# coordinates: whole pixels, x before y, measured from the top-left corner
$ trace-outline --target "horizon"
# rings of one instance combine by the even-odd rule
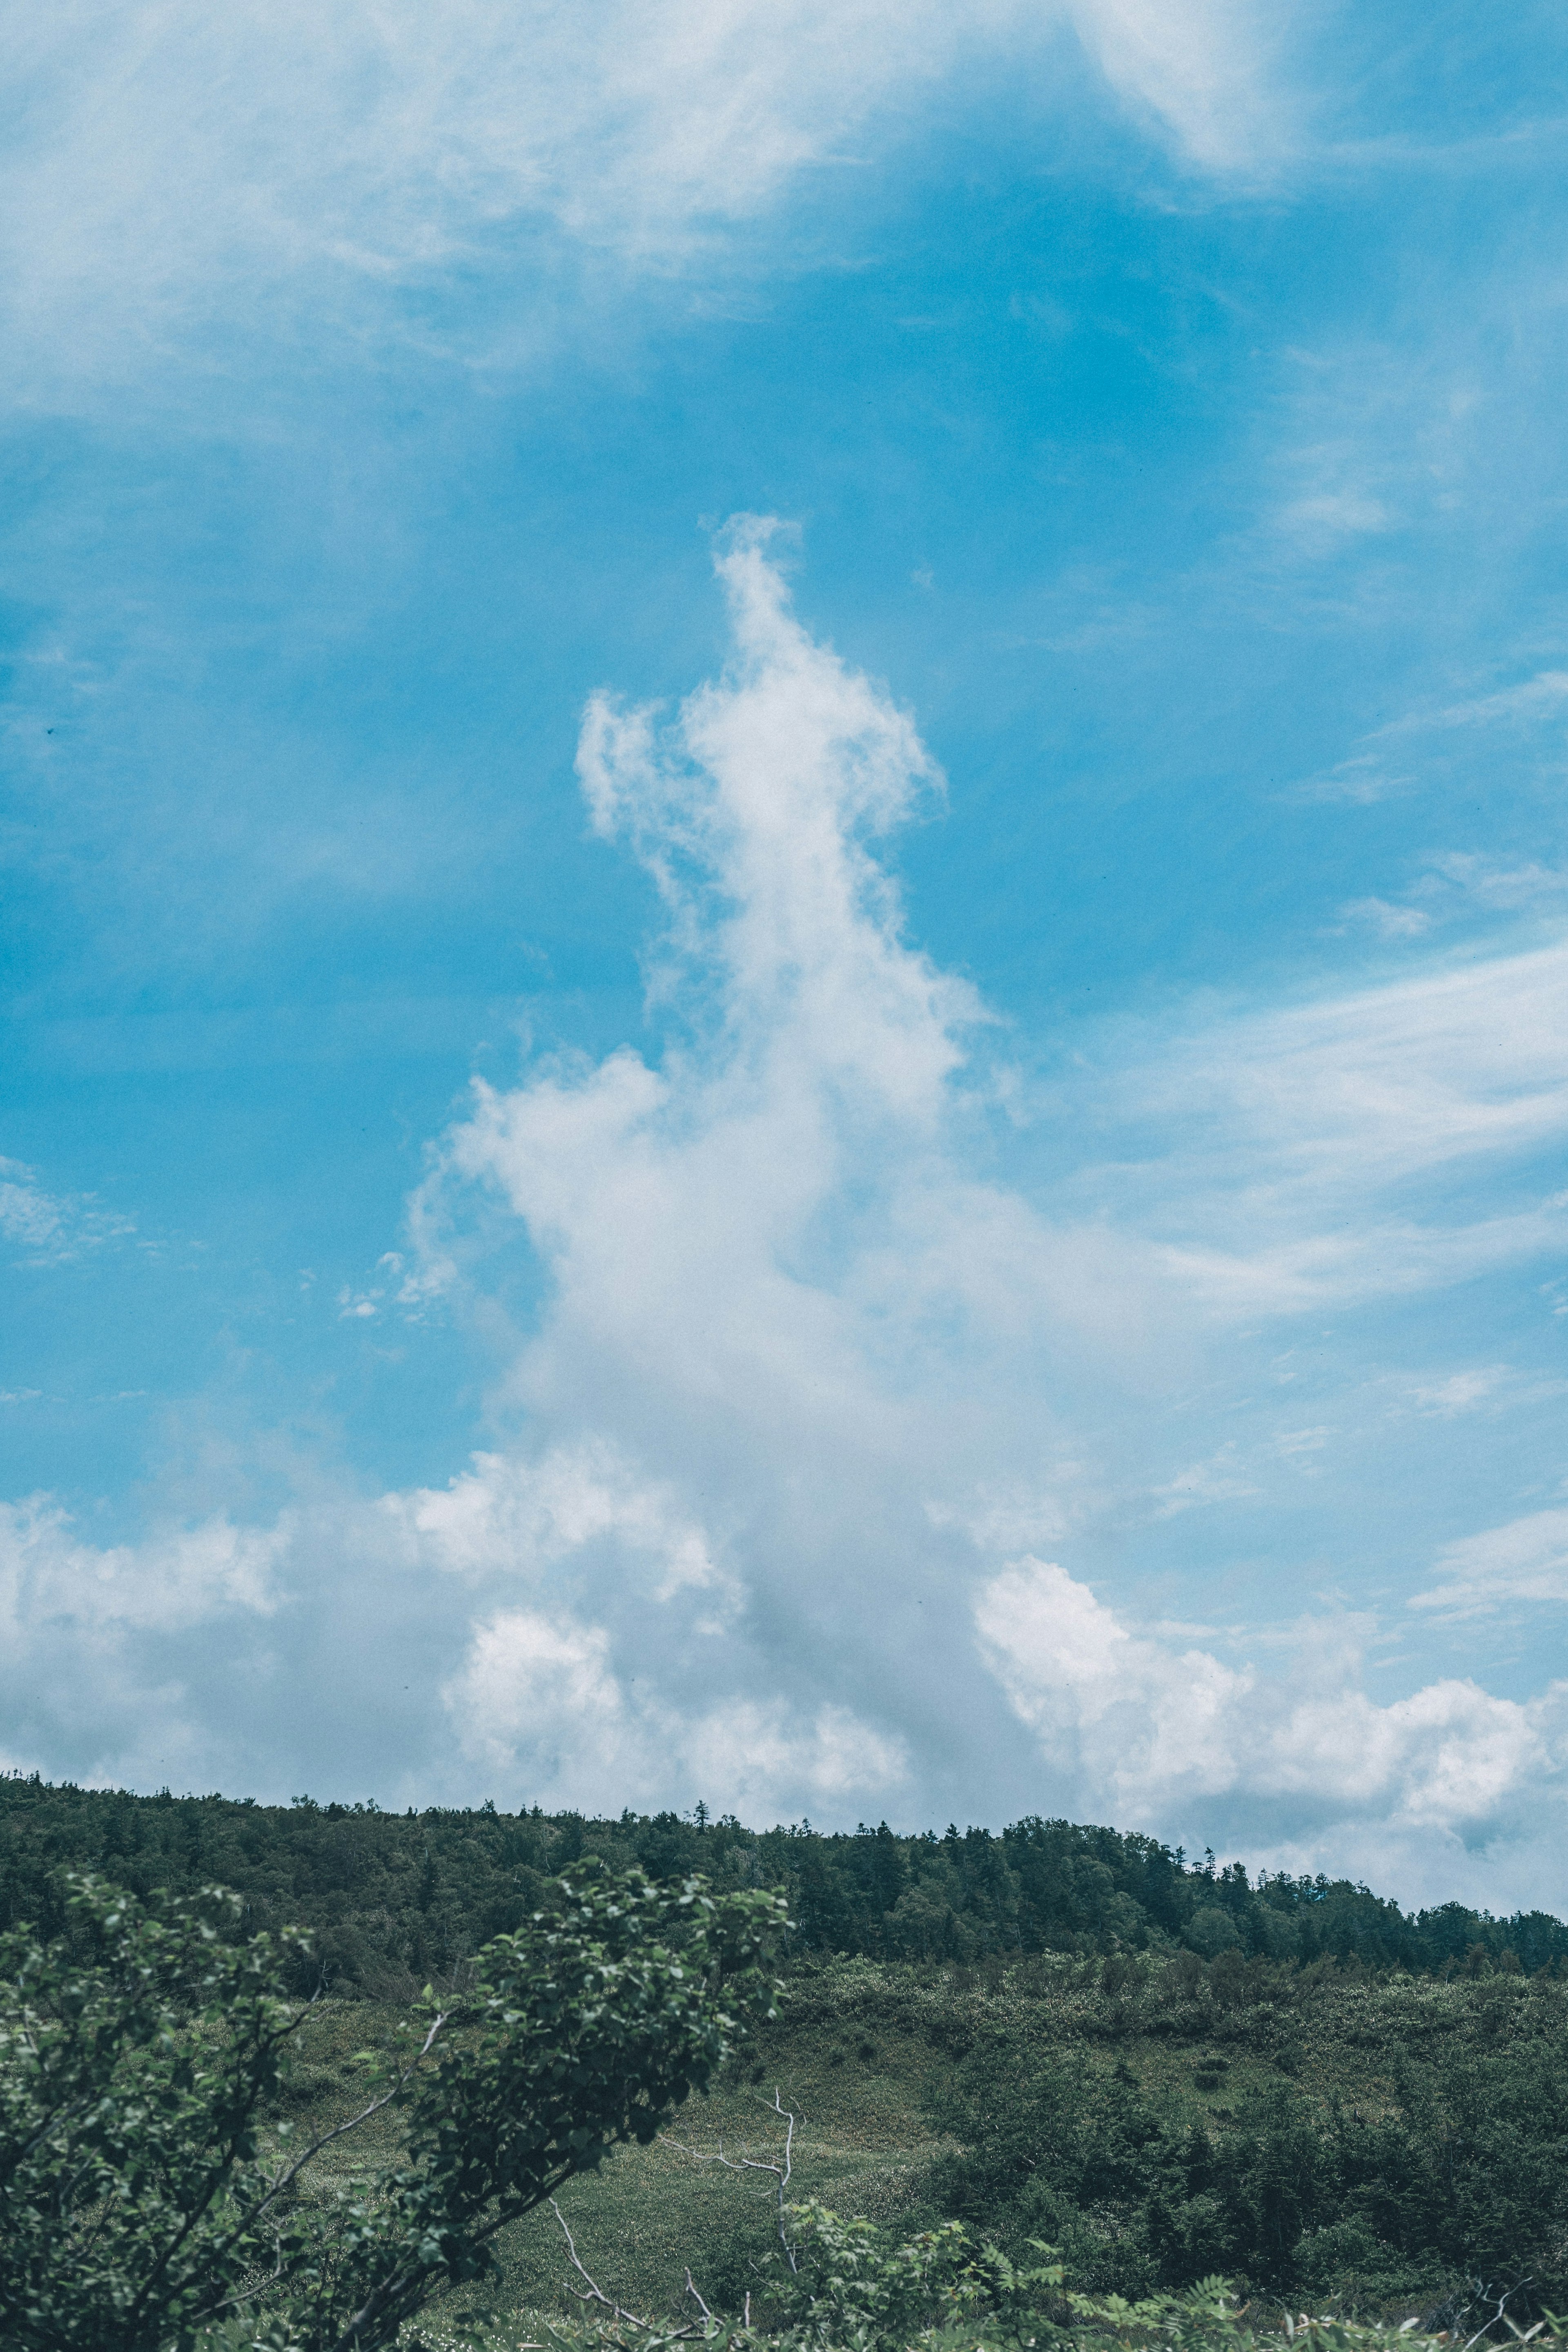
[[[1333,1865],[1398,1899],[1567,1915],[1568,1603],[1568,893],[1561,259],[1568,32],[1555,14],[1099,0],[934,8],[671,0],[204,12],[120,0],[35,26],[12,55],[5,226],[9,964],[0,1207],[8,1304],[0,1384],[0,1768],[97,1784],[375,1785],[403,1803],[637,1801],[806,1819],[1100,1819],[1297,1875]]]

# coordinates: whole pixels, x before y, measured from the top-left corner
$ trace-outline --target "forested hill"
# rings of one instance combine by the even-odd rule
[[[26,1923],[53,1932],[63,1920],[61,1871],[89,1866],[142,1895],[220,1882],[242,1894],[250,1927],[308,1924],[336,1986],[399,1999],[411,1983],[444,1975],[538,1906],[547,1879],[590,1853],[668,1877],[700,1870],[719,1885],[784,1885],[789,1895],[800,1950],[963,1964],[1046,1951],[1088,1954],[1186,1949],[1230,1969],[1258,1956],[1308,1963],[1322,1957],[1423,1973],[1557,1969],[1568,1958],[1568,1926],[1540,1911],[1500,1920],[1453,1904],[1413,1914],[1347,1880],[1249,1875],[1243,1864],[1197,1864],[1146,1836],[1029,1817],[1003,1830],[899,1835],[885,1826],[826,1835],[803,1824],[755,1832],[733,1819],[625,1812],[613,1821],[561,1812],[432,1810],[401,1815],[302,1798],[286,1809],[214,1796],[132,1795],[0,1775],[0,1927]]]

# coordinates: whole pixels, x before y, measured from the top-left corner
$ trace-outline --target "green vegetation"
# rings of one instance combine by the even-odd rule
[[[1180,1956],[1131,1962],[1050,1958],[986,1969],[841,1959],[807,1964],[789,1978],[779,2012],[651,2145],[625,2148],[559,2198],[585,2265],[608,2295],[664,2326],[691,2313],[686,2267],[714,2310],[779,2323],[778,2183],[769,2172],[732,2173],[704,2158],[779,2162],[785,2136],[774,2095],[798,2117],[789,2197],[875,2223],[890,2248],[959,2219],[973,2250],[991,2241],[1023,2268],[1032,2263],[1031,2236],[1059,2245],[1072,2284],[1098,2296],[1184,2290],[1221,2270],[1257,2302],[1408,2318],[1482,2281],[1522,2288],[1510,2306],[1525,2327],[1568,2301],[1560,2285],[1568,2210],[1563,2070],[1568,2053],[1568,1989],[1542,1974],[1420,1980],[1322,1961],[1306,1969]],[[533,2341],[573,2309],[573,2276],[556,2217],[546,2208],[497,2237],[496,2277],[482,2296],[455,2287],[438,2310],[455,2343],[479,2305],[495,2303]],[[330,2127],[360,2098],[354,2053],[379,2037],[390,2043],[400,2012],[367,2002],[326,2001],[312,2014],[280,2113],[304,2131]],[[349,2154],[328,2149],[313,2194],[353,2185]]]
[[[363,2053],[372,2090],[355,2120],[327,2130],[338,2144],[379,2116],[401,2109],[392,2160],[337,2195],[308,2171],[322,2133],[294,2152],[287,2122],[264,2139],[259,2124],[303,2021],[279,1993],[284,1948],[263,1937],[225,1945],[221,1895],[147,1915],[133,1898],[90,1877],[68,1883],[68,1933],[47,1946],[15,1933],[0,1948],[7,1999],[0,2032],[0,2318],[8,2352],[183,2352],[214,2336],[298,2352],[372,2352],[392,2346],[440,2285],[486,2277],[497,2234],[622,2142],[651,2140],[665,2115],[733,2049],[745,2011],[772,1997],[762,1965],[782,1921],[777,1898],[754,1893],[713,1899],[698,1884],[656,1888],[641,1874],[587,1873],[525,1928],[487,1947],[468,1993],[427,2005],[388,2068]]]
[[[1208,1960],[1226,1953],[1309,1962],[1325,1955],[1424,1974],[1518,1965],[1527,1975],[1568,1961],[1568,1925],[1538,1911],[1499,1921],[1455,1904],[1413,1914],[1349,1881],[1276,1876],[1252,1883],[1242,1865],[1196,1864],[1150,1838],[1031,1818],[1002,1830],[897,1836],[884,1825],[841,1836],[798,1826],[754,1832],[733,1820],[624,1813],[617,1819],[431,1809],[401,1816],[303,1798],[287,1809],[210,1797],[150,1797],[66,1787],[0,1775],[0,1927],[28,1921],[53,1934],[62,1922],[59,1868],[94,1869],[141,1895],[220,1882],[241,1895],[246,1931],[306,1926],[333,1986],[396,2001],[456,1969],[493,1936],[514,1928],[539,1905],[548,1880],[588,1853],[663,1880],[701,1873],[718,1890],[771,1885],[788,1894],[798,1951],[962,1964],[1037,1954],[1189,1950]]]
[[[1468,2279],[1531,2280],[1531,2315],[1568,2306],[1568,1987],[1510,1973],[1446,1983],[1319,1962],[1306,1969],[1180,1955],[1167,1960],[1040,1961],[979,1972],[841,1960],[800,1972],[756,2057],[766,2077],[753,2087],[727,2068],[708,2102],[715,2132],[744,2132],[755,2155],[768,2137],[758,2092],[775,2085],[800,2116],[796,2193],[909,2231],[956,2218],[1022,2263],[1034,2239],[1058,2245],[1078,2286],[1136,2297],[1223,2273],[1276,2301],[1333,2300],[1365,2311],[1428,2309]],[[622,2161],[601,2231],[584,2218],[593,2252],[649,2301],[675,2284],[640,2253],[637,2218],[673,2202],[673,2151]],[[768,2251],[767,2198],[753,2204],[747,2237],[712,2240],[713,2276],[731,2296]]]
[[[418,2273],[440,2342],[468,2346],[485,2308],[499,2314],[505,2343],[777,2340],[783,2352],[891,2352],[894,2343],[1168,2346],[1176,2352],[1282,2352],[1285,2313],[1338,2314],[1306,2329],[1315,2352],[1379,2352],[1387,2326],[1424,2318],[1464,2343],[1488,2322],[1553,2342],[1568,2295],[1568,1933],[1540,1914],[1500,1923],[1453,1907],[1409,1917],[1364,1889],[1320,1880],[1262,1883],[1105,1831],[1027,1822],[998,1837],[749,1832],[728,1822],[429,1813],[130,1797],[0,1782],[0,1900],[16,1921],[32,1906],[80,1958],[61,1865],[86,1861],[151,1887],[220,1876],[240,1887],[235,1912],[204,1914],[218,1991],[203,2004],[172,1990],[170,2056],[243,2042],[245,1954],[266,1933],[288,2032],[276,2068],[252,2067],[252,2168],[336,2131],[367,2106],[366,2080],[391,2082],[419,2007],[416,1958],[455,2021],[450,2060],[462,2055],[497,1967],[482,1930],[507,1937],[514,2011],[538,1956],[520,1911],[549,1895],[547,1862],[590,1885],[641,1855],[655,1912],[695,1858],[724,1901],[759,1906],[771,1872],[798,1913],[779,2011],[721,2062],[685,2075],[702,2093],[657,2132],[651,2093],[617,2152],[561,2187],[557,2212],[505,2206],[493,2180],[446,2253]],[[288,2222],[337,2263],[407,2229],[399,2179],[430,2179],[439,2074],[319,2149],[291,2184]],[[824,1947],[832,1906],[851,1950]],[[314,1931],[318,1953],[283,1929],[292,1917]]]

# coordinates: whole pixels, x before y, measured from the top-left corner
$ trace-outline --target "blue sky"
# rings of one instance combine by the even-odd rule
[[[1064,1811],[1435,1898],[1568,1906],[1560,1808],[1568,1733],[1568,1269],[1563,368],[1568,37],[1555,10],[1073,3],[440,6],[64,8],[13,25],[4,176],[6,859],[0,1756],[55,1776],[289,1796],[733,1808],[750,1819],[968,1821]]]

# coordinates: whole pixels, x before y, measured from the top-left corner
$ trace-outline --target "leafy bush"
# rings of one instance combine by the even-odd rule
[[[714,1898],[697,1879],[674,1887],[591,1869],[559,1885],[555,1905],[479,1955],[473,1991],[444,2007],[424,2003],[391,2068],[369,2062],[361,2112],[293,2155],[286,2124],[264,2153],[259,2114],[286,2083],[290,2046],[309,2020],[280,1990],[304,1946],[293,1933],[232,1943],[234,1899],[217,1889],[156,1912],[89,1876],[71,1882],[67,1933],[46,1946],[22,1932],[0,1939],[0,2336],[8,2352],[190,2352],[203,2341],[309,2352],[374,2352],[390,2346],[443,2283],[484,2277],[497,2232],[623,2141],[649,2142],[670,2106],[706,2082],[772,1988],[763,1965],[785,1922],[780,1898],[750,1891]],[[334,2196],[312,2188],[309,2160],[321,2147],[395,2104],[404,2122],[402,2160]]]

